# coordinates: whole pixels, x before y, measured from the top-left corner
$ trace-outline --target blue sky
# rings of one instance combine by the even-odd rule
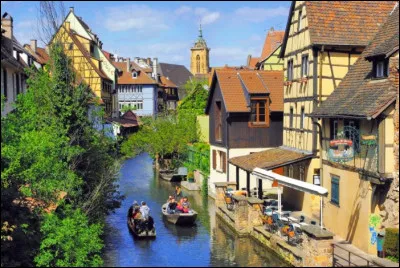
[[[198,35],[198,24],[202,21],[203,35],[210,50],[210,66],[222,66],[226,64],[233,66],[245,65],[248,53],[259,58],[267,31],[273,26],[276,30],[284,30],[291,1],[283,2],[251,2],[247,1],[229,2],[200,2],[195,1],[163,2],[129,1],[123,2],[115,1],[93,2],[63,1],[67,11],[73,5],[77,16],[81,17],[100,38],[103,43],[103,49],[121,56],[137,57],[158,57],[159,61],[180,64],[190,67],[190,49]],[[28,43],[30,39],[37,38],[37,13],[39,2],[7,1],[1,1],[1,11],[10,13],[14,19],[14,34],[21,43]]]

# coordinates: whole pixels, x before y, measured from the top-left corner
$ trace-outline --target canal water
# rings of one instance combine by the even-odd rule
[[[120,190],[126,197],[121,206],[116,212],[108,216],[106,227],[106,245],[104,254],[105,266],[111,267],[132,266],[264,266],[269,267],[288,266],[273,253],[260,246],[257,242],[249,238],[238,238],[215,214],[215,208],[213,199],[202,196],[200,192],[190,192],[182,189],[184,194],[188,196],[192,206],[198,213],[196,225],[189,227],[181,227],[165,222],[162,217],[161,206],[174,191],[174,184],[160,179],[154,171],[151,158],[146,154],[142,154],[134,158],[126,160],[121,168],[120,183]],[[151,214],[155,221],[157,236],[155,240],[137,240],[130,234],[126,221],[127,210],[135,199],[137,202],[146,201],[151,210]]]

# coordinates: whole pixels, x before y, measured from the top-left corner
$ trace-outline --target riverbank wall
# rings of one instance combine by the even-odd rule
[[[332,247],[333,239],[333,235],[326,232],[318,233],[318,231],[308,230],[303,232],[303,242],[299,245],[295,246],[291,245],[287,242],[287,238],[282,237],[277,233],[271,233],[265,230],[262,221],[260,217],[263,210],[263,201],[254,197],[249,198],[242,196],[233,196],[234,205],[233,209],[228,209],[225,199],[225,192],[228,186],[227,183],[215,183],[216,189],[215,201],[216,203],[216,215],[222,219],[230,228],[236,232],[239,237],[244,237],[249,236],[259,242],[260,246],[265,247],[273,251],[285,261],[290,264],[296,267],[332,267],[333,263]]]

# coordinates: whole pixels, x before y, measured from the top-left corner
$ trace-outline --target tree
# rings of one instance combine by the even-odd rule
[[[54,213],[49,214],[45,216],[40,230],[43,236],[39,254],[35,258],[35,262],[37,266],[56,267],[97,267],[103,264],[102,258],[99,256],[104,245],[100,237],[102,233],[102,226],[99,224],[89,224],[88,220],[84,213],[78,209],[74,210],[68,206],[61,216]]]

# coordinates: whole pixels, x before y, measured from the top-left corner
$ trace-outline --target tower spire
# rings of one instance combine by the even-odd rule
[[[201,24],[200,22],[199,31],[199,37],[202,38],[202,31]]]

